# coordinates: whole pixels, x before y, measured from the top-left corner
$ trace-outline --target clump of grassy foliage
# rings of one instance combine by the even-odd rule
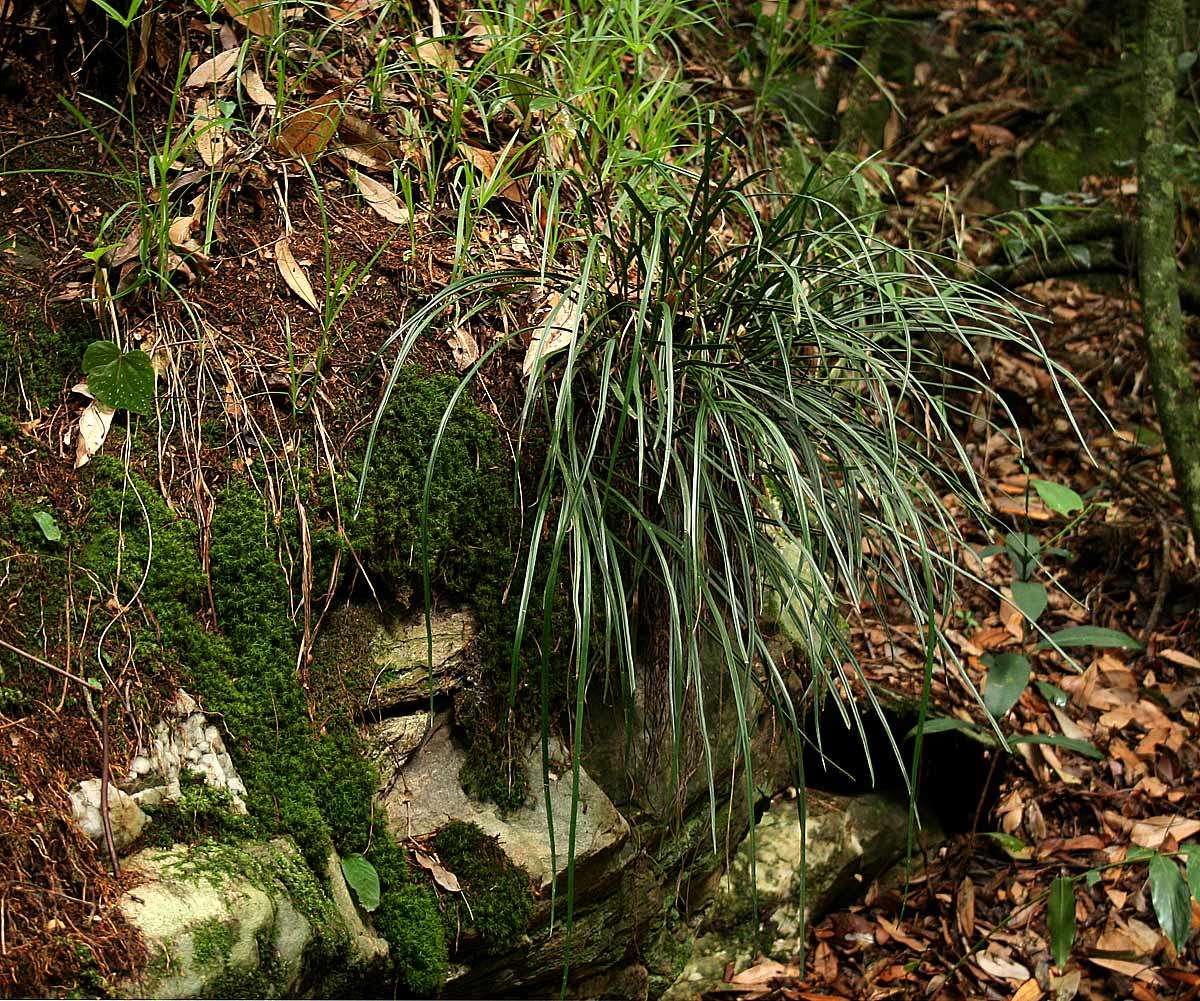
[[[545,630],[556,602],[565,604],[572,619],[567,677],[575,722],[574,781],[578,783],[585,695],[593,678],[613,679],[627,701],[656,676],[668,694],[676,759],[684,730],[699,732],[709,786],[711,836],[717,837],[715,775],[702,693],[721,670],[739,710],[737,752],[749,800],[755,791],[748,704],[761,691],[788,726],[797,763],[808,716],[820,742],[820,715],[828,705],[862,730],[856,687],[875,703],[841,626],[841,609],[879,603],[880,588],[904,606],[927,636],[926,686],[935,656],[959,663],[935,624],[953,601],[958,530],[940,499],[948,493],[982,521],[986,508],[952,420],[964,397],[989,390],[972,366],[981,340],[1012,341],[1054,368],[1026,321],[999,296],[944,274],[933,259],[877,241],[814,190],[763,202],[754,181],[723,165],[723,136],[711,135],[699,176],[667,171],[667,193],[650,203],[628,188],[635,215],[628,234],[594,234],[578,247],[578,271],[509,269],[465,278],[444,288],[397,331],[392,387],[415,343],[446,307],[483,310],[520,290],[549,287],[560,293],[558,353],[534,358],[522,413],[524,433],[539,440],[539,449],[521,454],[536,485],[512,646],[515,661],[536,611],[541,613],[541,651],[552,646]],[[768,618],[783,624],[801,656],[802,672],[780,658],[767,631]],[[550,661],[540,664],[544,765],[549,731]],[[425,481],[427,494],[437,475],[437,447]],[[568,921],[574,878],[573,847],[568,871]],[[486,356],[462,379],[461,393],[487,361]],[[567,821],[573,846],[578,796]],[[532,571],[543,558],[549,570],[540,580]]]

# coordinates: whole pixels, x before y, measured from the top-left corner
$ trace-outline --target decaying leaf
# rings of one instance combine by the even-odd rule
[[[275,245],[275,253],[278,269],[285,282],[294,293],[315,311],[320,312],[318,300],[306,274],[296,260],[291,250],[287,237],[281,237]]]
[[[545,321],[529,345],[523,362],[522,371],[527,378],[531,376],[540,363],[552,354],[570,347],[583,321],[578,295],[571,295],[565,300],[557,293],[552,293],[549,298],[550,311]]]
[[[1200,831],[1200,821],[1191,819],[1178,815],[1160,815],[1137,821],[1133,825],[1130,837],[1134,844],[1150,849],[1159,850],[1169,836],[1176,842],[1182,842]]]
[[[466,370],[477,361],[480,355],[480,349],[474,337],[468,332],[460,328],[455,328],[447,338],[457,370],[461,372]]]
[[[960,884],[956,899],[956,912],[958,927],[968,941],[974,937],[975,929],[975,886],[969,876],[965,876]]]
[[[461,893],[461,887],[456,876],[431,857],[417,850],[414,854],[414,858],[417,864],[428,871],[438,885],[448,892]]]
[[[352,176],[358,189],[372,209],[384,219],[398,225],[408,222],[409,216],[407,209],[399,204],[396,194],[390,187],[359,171],[354,171]]]
[[[341,142],[338,151],[353,163],[373,169],[382,170],[390,168],[393,162],[401,160],[405,157],[404,147],[360,116],[347,112],[343,116],[338,126],[338,137]]]
[[[237,147],[225,128],[226,118],[217,102],[202,96],[195,103],[195,113],[194,130],[197,151],[206,165],[210,167],[216,166],[237,152]]]
[[[503,160],[503,156],[498,158],[496,154],[489,150],[460,142],[460,155],[482,173],[489,182],[498,170],[505,171],[508,165]],[[523,182],[502,176],[503,184],[498,191],[501,196],[514,204],[526,204],[528,199]]]
[[[235,68],[239,58],[240,48],[232,48],[223,51],[198,65],[187,78],[184,85],[187,88],[196,88],[221,84],[228,78]]]
[[[275,0],[222,0],[223,6],[236,22],[247,28],[251,33],[261,36],[270,36],[274,34],[274,9],[277,5]]]
[[[973,959],[982,971],[989,976],[1000,980],[1011,980],[1023,982],[1029,979],[1031,975],[1029,969],[1022,964],[994,951],[978,952]]]
[[[457,70],[457,62],[454,52],[442,43],[421,33],[417,33],[413,39],[413,48],[416,55],[420,60],[432,66],[451,72]]]
[[[276,105],[275,97],[266,87],[257,71],[250,69],[243,73],[241,77],[241,83],[248,97],[257,105],[274,109]]]
[[[728,983],[740,986],[750,986],[766,984],[777,979],[798,977],[802,972],[798,966],[792,965],[785,965],[774,960],[764,958],[746,970],[728,979]]]
[[[298,158],[312,159],[325,150],[336,132],[342,113],[342,103],[348,92],[347,87],[338,87],[324,94],[304,109],[291,116],[284,125],[276,141],[276,148],[290,156]]]
[[[101,448],[110,429],[116,410],[93,399],[81,414],[78,427],[75,468],[79,468],[86,464]]]

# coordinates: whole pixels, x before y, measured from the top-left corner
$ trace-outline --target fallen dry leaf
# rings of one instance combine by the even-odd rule
[[[988,976],[1002,980],[1014,980],[1024,982],[1030,978],[1030,971],[1022,964],[997,953],[988,951],[979,953],[974,957],[974,961]]]
[[[226,130],[224,123],[226,119],[217,103],[207,98],[199,98],[195,103],[194,129],[197,152],[207,166],[214,167],[237,152],[237,147]]]
[[[1031,978],[1023,983],[1012,996],[1011,1001],[1040,1001],[1044,997],[1044,993],[1038,983],[1036,979]]]
[[[457,370],[463,372],[477,361],[480,355],[480,350],[478,344],[473,336],[460,328],[455,328],[447,338]]]
[[[347,87],[338,87],[324,94],[304,109],[289,117],[280,132],[275,144],[276,148],[290,156],[298,158],[311,159],[320,154],[328,146],[336,131],[342,114],[342,102],[349,92]]]
[[[370,207],[385,220],[400,225],[409,222],[409,215],[407,209],[399,204],[396,194],[390,187],[359,171],[352,172],[354,182]]]
[[[273,109],[277,106],[275,96],[266,87],[257,71],[252,69],[241,74],[241,84],[247,95],[256,105]]]
[[[964,936],[969,940],[974,937],[975,925],[975,886],[969,876],[965,876],[960,885],[956,900],[956,911],[958,927]]]
[[[428,871],[438,885],[449,892],[461,893],[461,886],[456,876],[431,857],[417,850],[413,855],[417,864]]]
[[[1200,670],[1200,661],[1194,657],[1175,649],[1170,649],[1159,652],[1159,656],[1178,665],[1199,670]]]
[[[448,72],[454,72],[457,68],[457,62],[454,52],[442,43],[421,33],[417,33],[413,39],[413,51],[420,60],[430,65]]]
[[[1155,850],[1159,849],[1169,836],[1177,842],[1181,842],[1200,831],[1200,821],[1186,818],[1176,815],[1160,815],[1134,822],[1130,836],[1131,840],[1139,846]]]
[[[275,0],[221,0],[225,9],[235,21],[248,29],[251,33],[261,36],[273,36],[275,28],[273,11],[277,5]]]
[[[550,311],[543,324],[530,343],[523,362],[522,370],[525,377],[529,378],[550,354],[569,348],[576,338],[577,332],[582,323],[582,315],[577,294],[572,294],[565,301],[557,292],[549,296]]]
[[[86,464],[101,448],[110,429],[116,410],[106,406],[93,399],[81,414],[78,427],[75,468],[79,468]]]
[[[185,88],[195,88],[221,84],[228,78],[236,66],[240,53],[240,48],[232,48],[221,52],[198,65],[187,78],[184,84]]]
[[[320,312],[320,306],[307,276],[293,255],[287,238],[282,236],[275,246],[275,253],[278,269],[285,282],[293,292],[315,311]]]
[[[776,979],[785,978],[795,978],[800,976],[802,972],[799,967],[792,965],[786,965],[770,959],[764,959],[742,972],[728,979],[726,983],[747,986],[764,984]]]

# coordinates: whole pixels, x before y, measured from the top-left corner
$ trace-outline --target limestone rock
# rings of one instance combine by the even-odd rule
[[[386,708],[430,699],[430,677],[426,625],[423,612],[415,616],[397,621],[381,620],[369,644],[370,659],[378,680],[375,686],[373,707]],[[478,622],[470,610],[441,611],[432,616],[433,672],[433,690],[437,695],[452,690],[460,679],[463,654],[478,633]]]
[[[840,797],[809,790],[807,797],[807,899],[800,900],[800,825],[797,811],[789,803],[778,804],[762,816],[755,828],[755,864],[752,876],[750,839],[743,840],[700,923],[691,958],[665,997],[669,1001],[684,1001],[719,985],[730,962],[740,971],[755,959],[754,929],[756,918],[763,919],[759,947],[771,957],[785,961],[798,954],[805,922],[827,910],[862,879],[870,879],[903,852],[907,834],[907,806],[876,795]],[[755,914],[755,887],[758,909]]]
[[[162,998],[283,995],[300,990],[309,952],[320,946],[327,958],[346,953],[349,937],[334,908],[288,838],[237,846],[217,843],[138,852],[126,866],[142,880],[125,894],[119,905],[124,915],[144,935],[149,959],[141,981],[125,986],[127,996]]]
[[[527,869],[538,888],[547,889],[554,875],[545,802],[540,792],[542,785],[541,749],[538,743],[531,747],[523,762],[531,788],[539,791],[525,807],[502,818],[495,804],[474,802],[461,787],[459,779],[465,752],[453,742],[446,719],[438,719],[428,739],[402,770],[387,777],[381,797],[390,827],[400,838],[430,834],[454,819],[476,823],[485,833],[498,837],[502,848],[514,863]],[[601,863],[627,840],[629,826],[601,789],[581,769],[575,850],[577,873]],[[564,874],[568,863],[568,832],[572,793],[572,780],[567,749],[556,739],[551,744],[551,761],[559,763],[557,773],[551,777],[550,792],[554,821],[557,873]]]
[[[110,782],[108,790],[108,809],[114,844],[117,851],[124,851],[140,836],[149,819],[134,798]],[[97,842],[103,842],[105,837],[101,804],[102,798],[101,779],[93,778],[81,782],[69,793],[74,821],[88,837]]]
[[[196,701],[180,690],[168,715],[154,726],[149,748],[131,760],[128,777],[122,785],[140,802],[152,807],[163,801],[177,800],[181,794],[180,778],[186,773],[202,776],[209,787],[229,791],[233,812],[244,815],[247,811],[244,799],[246,790],[218,730],[198,708]]]
[[[431,725],[431,715],[427,709],[413,714],[385,718],[367,728],[371,750],[382,769],[394,771],[403,767],[420,745]]]

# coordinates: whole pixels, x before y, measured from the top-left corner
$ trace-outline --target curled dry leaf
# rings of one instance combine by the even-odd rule
[[[525,377],[530,377],[538,366],[539,360],[543,361],[551,354],[569,348],[576,338],[577,332],[583,320],[578,296],[573,294],[565,300],[556,292],[549,296],[550,311],[545,321],[528,346],[522,368]]]
[[[398,225],[408,222],[409,216],[406,208],[400,205],[396,195],[390,187],[358,171],[353,171],[353,178],[358,189],[372,209],[384,219]]]
[[[241,83],[247,95],[256,105],[273,109],[276,107],[276,99],[266,87],[257,71],[250,69],[241,75]]]
[[[413,855],[417,864],[428,871],[438,885],[449,892],[462,893],[460,884],[456,876],[431,857],[417,850]]]
[[[460,142],[460,153],[464,159],[481,172],[487,180],[491,180],[498,170],[507,171],[504,155],[498,158],[492,151]],[[499,191],[501,197],[514,204],[521,205],[528,203],[528,198],[523,181],[507,178],[502,175],[503,184]]]
[[[277,149],[292,157],[310,159],[314,158],[326,149],[336,132],[343,112],[342,103],[348,92],[348,87],[338,87],[319,97],[307,107],[291,116],[284,125],[275,143]]]
[[[79,468],[86,464],[101,448],[107,436],[116,410],[93,399],[81,414],[78,427],[75,468]]]
[[[447,338],[457,370],[463,372],[477,361],[480,355],[480,351],[477,341],[470,333],[460,328],[456,328]]]
[[[225,118],[218,103],[207,98],[199,98],[195,103],[195,114],[194,129],[197,151],[206,165],[210,167],[216,166],[237,152],[237,147],[225,129]]]
[[[1010,980],[1023,982],[1029,979],[1031,975],[1027,967],[997,952],[988,951],[976,954],[974,961],[982,971],[990,977],[1000,980]]]
[[[275,253],[278,269],[285,282],[293,292],[315,311],[320,312],[318,300],[306,274],[300,266],[291,251],[287,237],[281,237],[275,245]]]
[[[235,68],[239,58],[240,48],[233,48],[221,52],[197,66],[186,79],[184,86],[189,89],[221,84],[228,78]]]

